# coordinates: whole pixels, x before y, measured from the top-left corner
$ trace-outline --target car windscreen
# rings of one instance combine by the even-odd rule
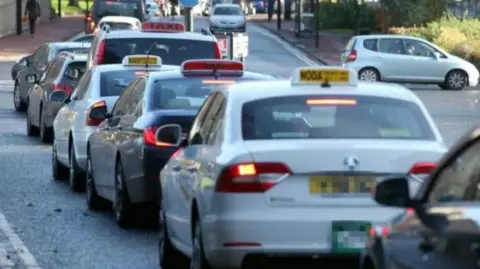
[[[93,14],[96,20],[100,20],[102,18],[106,16],[127,16],[137,18],[141,20],[143,19],[143,14],[142,7],[140,3],[141,0],[133,1],[127,1],[121,0],[123,1],[97,1],[93,8]]]
[[[425,116],[419,106],[411,102],[389,98],[365,96],[337,96],[314,95],[310,96],[294,96],[267,98],[248,102],[242,106],[242,134],[244,140],[277,139],[393,139],[416,140],[435,140],[435,136]]]
[[[175,65],[181,65],[184,61],[192,59],[210,59],[215,58],[215,49],[214,42],[210,41],[206,41],[183,39],[144,38],[117,38],[113,39],[107,39],[104,56],[104,64],[110,64],[121,63],[123,58],[128,55],[148,54],[158,56],[162,59],[162,64]]]
[[[194,78],[164,79],[155,81],[154,85],[155,89],[152,93],[151,99],[152,101],[149,110],[166,109],[196,109],[198,110],[208,96],[213,90],[217,90],[225,88],[232,84],[249,80],[246,78],[220,78],[217,80],[211,77],[206,78],[196,77]]]
[[[99,28],[101,28],[106,25],[108,25],[110,30],[128,30],[133,28],[133,27],[130,23],[120,22],[104,22],[99,25]]]
[[[113,96],[119,96],[123,91],[127,85],[140,75],[146,74],[144,71],[134,70],[120,70],[116,71],[110,71],[102,72],[100,76],[100,97]]]
[[[240,7],[235,7],[231,6],[233,7],[216,7],[213,13],[215,15],[234,15],[238,16],[242,15],[242,11],[241,11]]]

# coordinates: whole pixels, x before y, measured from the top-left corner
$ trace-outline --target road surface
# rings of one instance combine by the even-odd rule
[[[113,216],[110,212],[100,213],[89,213],[86,207],[84,194],[75,194],[70,191],[66,183],[53,181],[51,174],[51,146],[43,145],[36,139],[26,137],[24,114],[14,112],[12,101],[12,83],[9,76],[12,63],[0,62],[0,172],[0,250],[0,267],[9,265],[13,268],[48,269],[124,269],[128,268],[143,269],[157,268],[157,232],[143,229],[122,230],[115,224]],[[480,92],[474,89],[458,92],[432,90],[428,87],[412,87],[425,103],[435,119],[449,144],[477,122],[480,106],[478,101]],[[248,70],[288,77],[295,67],[316,64],[266,31],[251,24],[247,26],[250,42],[250,54],[246,62]],[[207,27],[206,18],[195,19],[195,27]]]

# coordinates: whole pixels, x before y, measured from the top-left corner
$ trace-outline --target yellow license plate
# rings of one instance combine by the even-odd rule
[[[128,59],[128,64],[133,65],[147,65],[145,64],[156,65],[157,63],[157,58],[153,57],[152,58],[142,57],[132,57]]]
[[[371,176],[343,176],[317,175],[315,176],[310,176],[309,181],[309,190],[311,194],[320,194],[343,193],[370,193],[376,182],[375,177]]]
[[[329,82],[334,82],[349,83],[349,72],[346,70],[324,70],[308,69],[304,69],[300,71],[300,82],[320,83]]]

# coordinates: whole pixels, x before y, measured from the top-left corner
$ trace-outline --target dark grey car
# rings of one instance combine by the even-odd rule
[[[31,74],[35,74],[40,77],[43,73],[49,61],[51,61],[59,52],[66,51],[73,51],[77,52],[86,51],[90,48],[91,43],[65,42],[57,42],[55,43],[46,43],[40,46],[32,55],[26,63],[25,67],[19,70],[16,76],[13,97],[14,108],[18,111],[25,111],[28,104],[28,97],[29,89],[34,85],[34,81],[27,81],[27,75]]]

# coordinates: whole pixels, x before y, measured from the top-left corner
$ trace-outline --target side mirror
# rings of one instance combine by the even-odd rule
[[[36,74],[28,74],[27,76],[26,74],[25,81],[30,84],[34,84],[38,83],[38,78]]]
[[[162,145],[178,147],[181,144],[182,140],[182,129],[180,125],[176,124],[166,124],[157,129],[155,136],[157,145]]]
[[[408,179],[405,177],[391,176],[393,177],[386,177],[380,182],[376,184],[374,191],[374,198],[378,203],[386,206],[399,207],[408,207],[411,205],[410,200],[409,188]]]
[[[67,97],[65,92],[61,90],[56,90],[58,91],[53,91],[49,96],[49,100],[55,102],[63,103],[66,99]]]

